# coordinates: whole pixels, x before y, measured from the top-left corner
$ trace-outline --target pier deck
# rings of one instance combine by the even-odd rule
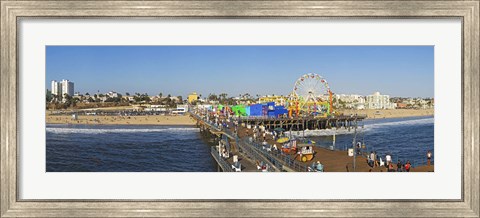
[[[385,172],[388,170],[384,167],[379,167],[371,168],[367,163],[366,154],[355,157],[355,170],[353,166],[354,161],[353,157],[348,156],[347,151],[330,150],[322,147],[314,146],[315,154],[313,159],[304,163],[294,159],[296,154],[284,154],[280,152],[267,151],[263,149],[261,144],[250,139],[252,136],[252,131],[247,131],[246,127],[239,126],[237,130],[237,134],[233,134],[233,128],[220,128],[204,120],[199,116],[195,114],[190,115],[196,120],[199,127],[209,131],[213,134],[222,135],[229,139],[236,149],[231,153],[238,155],[240,161],[245,168],[242,167],[242,171],[251,172],[258,172],[255,162],[262,161],[268,164],[273,168],[268,171],[285,171],[306,172],[308,166],[311,166],[313,162],[320,161],[324,166],[324,172],[331,172]],[[359,120],[366,118],[364,117],[337,117],[339,122],[354,124]],[[411,172],[433,172],[435,166],[421,166],[417,168],[413,167]],[[265,140],[269,145],[277,144],[269,134]],[[249,121],[258,124],[262,119],[248,118]],[[231,166],[233,154],[230,158],[221,160],[227,163]],[[324,118],[318,120],[323,121],[332,120],[332,118]],[[277,122],[274,119],[270,122]],[[263,119],[263,121],[267,120],[271,119]]]
[[[232,152],[232,156],[231,154],[229,158],[222,158],[219,153],[216,146],[212,146],[211,149],[211,155],[213,156],[217,163],[220,169],[224,172],[234,172],[233,167],[232,169],[233,161],[233,156],[236,155],[238,156],[238,161],[240,162],[241,166],[241,172],[258,172],[256,165],[253,161],[246,157],[241,153],[236,151]]]
[[[262,162],[268,164],[270,167],[268,171],[299,171],[303,172],[307,171],[307,165],[298,161],[287,155],[279,153],[272,153],[265,150],[262,147],[259,143],[247,140],[248,137],[243,137],[243,138],[238,135],[233,134],[232,129],[218,127],[204,120],[199,116],[195,114],[190,115],[197,121],[197,125],[202,129],[207,130],[211,133],[219,136],[222,135],[229,138],[238,150],[241,155],[238,155],[247,159],[249,163],[253,163]],[[219,165],[223,171],[228,171],[230,170],[225,168],[227,164],[223,163],[225,160],[212,152],[212,154]],[[244,128],[241,132],[246,132]],[[254,164],[255,168],[256,170],[256,164]],[[246,170],[250,172],[250,169]]]

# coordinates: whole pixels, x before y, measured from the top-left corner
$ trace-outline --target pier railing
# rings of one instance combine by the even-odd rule
[[[274,164],[269,161],[269,160],[256,150],[252,147],[245,144],[239,143],[237,143],[237,146],[248,156],[256,160],[262,161],[269,164]],[[220,127],[218,127],[200,117],[199,115],[192,113],[191,115],[195,118],[202,121],[203,123],[213,130],[220,132],[222,132],[228,137],[232,139],[237,139],[237,137],[228,129],[223,129]],[[214,147],[212,147],[212,155],[217,161],[221,165],[222,169],[226,166],[220,162],[227,162],[222,159],[218,153],[218,150]],[[273,166],[268,169],[270,172],[279,170],[274,166]],[[232,171],[231,167],[229,167],[228,170]]]
[[[243,152],[249,156],[249,157],[259,161],[262,161],[267,164],[271,165],[268,169],[269,172],[273,172],[281,170],[281,166],[279,167],[267,157],[263,156],[262,153],[254,149],[253,147],[249,146],[246,144],[240,142],[239,141],[238,146],[242,151]]]
[[[212,155],[224,172],[233,172],[233,170],[230,164],[222,158],[219,154],[218,149],[217,151],[216,146],[212,146],[211,149],[211,153]]]
[[[326,120],[332,119],[343,120],[353,120],[355,119],[360,120],[364,119],[368,116],[364,114],[359,114],[355,115],[343,115],[328,117],[314,117],[310,116],[302,117],[282,117],[262,116],[256,116],[242,117],[234,118],[240,121],[261,121],[268,120],[285,121],[296,120],[294,119],[301,120],[309,120],[313,119]]]
[[[250,142],[251,145],[262,152],[268,159],[270,159],[276,164],[280,166],[283,168],[287,167],[294,171],[301,172],[305,172],[309,169],[307,165],[296,160],[288,155],[284,154],[279,150],[275,151],[276,150],[268,151],[264,149],[263,150],[263,145],[257,142]]]
[[[226,130],[223,130],[225,135],[230,138],[234,139],[236,141],[236,145],[241,149],[243,153],[247,154],[249,157],[254,159],[255,160],[262,161],[272,166],[267,170],[270,172],[280,171],[282,168],[282,166],[277,164],[277,162],[273,159],[266,155],[265,155],[263,150],[257,149],[255,147],[243,140],[239,140],[237,136],[232,133],[229,129],[224,129]]]
[[[202,121],[204,123],[211,128],[216,131],[222,131],[221,128],[222,127],[218,127],[209,122],[205,120],[201,117],[198,115],[194,113],[190,113],[191,115],[192,116],[198,120]]]
[[[245,153],[252,158],[262,161],[266,163],[270,163],[274,167],[269,169],[269,171],[273,171],[285,169],[289,169],[295,171],[302,172],[306,172],[308,168],[306,164],[299,162],[287,155],[280,152],[272,151],[268,151],[262,148],[264,146],[256,142],[250,142],[245,138],[239,139],[237,135],[233,133],[230,129],[217,127],[201,118],[199,115],[192,113],[191,115],[205,123],[209,127],[216,131],[221,131],[228,137],[235,140],[238,147]],[[216,154],[218,155],[218,150]]]
[[[256,152],[254,153],[259,153],[277,168],[280,169],[284,169],[287,167],[294,171],[302,172],[306,172],[309,167],[305,164],[301,163],[292,158],[288,155],[283,154],[279,151],[268,151],[264,149],[262,144],[243,138],[244,139],[237,140],[240,146],[247,150],[252,150],[246,148],[253,148]],[[223,130],[228,137],[237,139],[236,135],[235,135],[228,129]]]

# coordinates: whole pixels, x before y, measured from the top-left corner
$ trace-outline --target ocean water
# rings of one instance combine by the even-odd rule
[[[46,166],[47,172],[212,172],[217,170],[215,161],[211,158],[209,142],[201,134],[198,128],[187,126],[144,126],[122,125],[96,125],[92,126],[80,125],[52,125],[48,124],[46,130]]]
[[[217,172],[217,166],[210,154],[210,146],[214,144],[213,140],[202,135],[197,128],[189,126],[151,126],[117,125],[78,125],[48,124],[46,130],[46,164],[47,172]],[[430,149],[434,155],[434,117],[416,117],[414,118],[398,118],[369,120],[358,123],[362,126],[357,129],[356,140],[365,142],[368,151],[375,150],[380,156],[384,156],[387,152],[392,154],[394,161],[400,160],[404,161],[409,160],[415,165],[426,165],[426,152]],[[341,130],[316,130],[301,132],[294,132],[290,134],[308,137],[316,141],[318,146],[329,147],[332,143],[332,134],[336,135],[336,149],[342,150],[352,146],[352,141],[355,135],[353,130],[339,129]]]

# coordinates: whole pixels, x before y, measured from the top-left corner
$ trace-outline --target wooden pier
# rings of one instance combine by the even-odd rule
[[[244,157],[244,163],[254,163],[260,161],[270,166],[269,171],[276,171],[303,172],[307,171],[308,165],[302,162],[296,160],[289,155],[279,153],[268,152],[264,150],[261,144],[252,141],[245,137],[242,138],[235,134],[230,129],[217,126],[203,119],[199,115],[193,114],[189,114],[197,121],[197,125],[203,133],[206,131],[219,137],[225,138],[234,149],[231,149],[232,154]],[[323,118],[319,117],[315,118],[281,118],[259,117],[236,118],[240,122],[249,125],[262,125],[268,129],[280,128],[297,131],[301,130],[312,129],[341,128],[339,127],[349,128],[354,127],[359,121],[363,120],[366,116],[342,116],[334,118]],[[212,155],[217,162],[219,167],[225,172],[231,172],[231,164],[221,158],[217,149],[212,148]],[[247,168],[241,171],[255,171],[255,165],[253,169]],[[249,164],[241,164],[243,166]]]
[[[293,130],[291,131],[314,130],[320,129],[339,128],[343,127],[347,129],[356,126],[358,122],[364,120],[366,117],[366,115],[359,115],[345,116],[341,116],[331,117],[308,117],[286,118],[264,117],[242,117],[238,118],[238,120],[249,125],[264,126],[268,129],[282,128],[288,131]]]
[[[212,134],[222,138],[222,140],[227,140],[232,147],[231,152],[232,155],[228,158],[221,157],[219,152],[216,146],[212,147],[212,155],[218,164],[219,170],[226,172],[235,172],[232,168],[233,162],[232,156],[237,155],[242,165],[242,172],[259,172],[257,165],[260,161],[270,166],[269,172],[306,172],[313,163],[320,161],[324,167],[324,172],[388,172],[384,166],[378,167],[372,167],[367,164],[367,157],[368,153],[363,153],[354,157],[349,156],[347,151],[335,150],[314,146],[314,158],[310,161],[304,162],[298,161],[296,154],[286,154],[267,150],[258,142],[252,139],[252,131],[248,131],[247,127],[238,126],[237,133],[233,133],[233,127],[227,128],[223,128],[205,120],[197,114],[190,114],[197,122],[197,126],[205,133]],[[320,118],[312,119],[306,118],[289,121],[284,118],[280,118],[274,119],[265,117],[245,118],[240,118],[240,122],[249,125],[264,125],[264,127],[272,129],[280,127],[285,129],[286,125],[290,125],[303,122],[305,126],[299,125],[299,130],[310,125],[314,122],[325,123],[334,123],[331,128],[353,128],[366,116],[343,116],[334,118]],[[412,166],[412,172],[433,172],[435,167],[431,166]],[[270,146],[276,143],[272,136],[267,136],[266,141]],[[326,125],[327,129],[330,126]],[[325,125],[320,126],[325,127]]]
[[[232,156],[236,155],[240,157],[240,161],[242,165],[242,171],[249,171],[253,172],[257,171],[256,166],[254,163],[258,161],[261,161],[271,166],[270,171],[282,171],[282,168],[278,168],[278,164],[276,165],[272,163],[271,159],[263,154],[261,150],[249,144],[244,141],[240,141],[239,138],[228,129],[221,129],[202,119],[198,115],[192,114],[190,115],[197,121],[197,125],[201,130],[203,132],[207,131],[209,133],[226,139],[233,149],[231,149]],[[212,149],[211,153],[218,165],[222,170],[224,172],[233,172],[231,168],[233,161],[231,157],[225,160],[219,155],[219,152],[215,145]]]

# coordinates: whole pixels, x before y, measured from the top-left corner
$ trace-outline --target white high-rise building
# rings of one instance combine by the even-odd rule
[[[68,94],[69,96],[73,96],[74,94],[74,83],[69,81],[70,80],[62,80],[61,83],[62,95],[64,94]]]
[[[372,94],[374,95],[370,95],[366,97],[366,108],[369,109],[393,109],[395,108],[395,104],[390,102],[389,95],[382,95],[378,92],[376,92]]]
[[[62,96],[62,88],[60,82],[55,81],[57,80],[52,80],[51,85],[51,91],[53,95],[60,97]]]
[[[52,94],[57,96],[59,97],[63,97],[64,94],[68,94],[69,96],[73,96],[74,94],[74,83],[70,81],[66,80],[63,80],[59,82],[55,81],[57,80],[52,80],[51,84]]]

